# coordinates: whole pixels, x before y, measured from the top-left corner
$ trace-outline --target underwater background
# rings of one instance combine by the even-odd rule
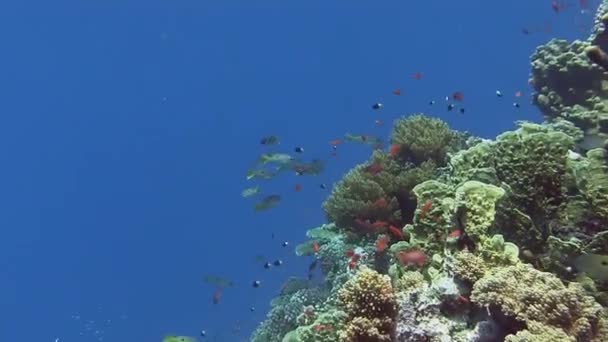
[[[275,341],[254,332],[266,318],[272,301],[292,276],[306,279],[317,253],[328,263],[323,241],[306,238],[306,231],[328,222],[323,205],[344,175],[357,164],[376,165],[376,160],[418,167],[422,162],[403,149],[391,151],[393,121],[419,113],[444,121],[451,129],[489,140],[516,128],[516,121],[542,122],[546,117],[572,121],[570,128],[529,126],[527,132],[572,134],[554,143],[562,158],[569,149],[581,164],[572,166],[575,179],[606,168],[601,158],[584,157],[599,138],[577,131],[606,111],[590,105],[588,98],[603,96],[602,69],[584,58],[584,45],[569,56],[566,42],[553,49],[558,64],[577,57],[588,63],[557,83],[589,78],[593,81],[572,83],[580,96],[566,104],[528,82],[534,50],[554,38],[570,41],[589,38],[599,1],[347,1],[180,1],[7,1],[0,9],[0,164],[0,280],[0,341],[81,342],[161,341],[172,335],[203,341]],[[337,266],[344,281],[361,276],[380,279],[368,266],[388,275],[388,263],[404,268],[391,273],[393,282],[419,271],[424,280],[412,276],[411,283],[433,282],[428,270],[454,272],[431,263],[449,263],[442,246],[447,236],[456,240],[450,255],[469,252],[482,263],[484,243],[503,246],[519,242],[519,259],[549,259],[537,267],[571,282],[589,262],[580,249],[571,255],[560,249],[555,257],[547,251],[548,219],[554,212],[524,212],[539,204],[519,204],[518,210],[544,229],[530,247],[521,241],[526,234],[510,236],[495,226],[452,233],[450,228],[462,222],[468,206],[444,200],[457,191],[454,173],[437,169],[433,177],[448,184],[441,195],[423,196],[397,219],[392,208],[381,218],[397,226],[403,236],[356,230],[353,213],[332,215],[343,224],[331,233],[351,237]],[[608,219],[595,201],[607,192],[602,176],[597,189],[590,186],[598,177],[560,193],[593,213],[593,234],[603,230]],[[286,170],[266,179],[246,179],[263,153],[287,153],[309,166],[316,158],[324,163],[320,172],[301,172],[291,161],[277,160]],[[324,292],[302,325],[331,342],[354,320],[346,316],[339,325],[314,321],[327,307]],[[444,232],[417,246],[404,223],[425,225],[425,214],[443,208],[439,215],[447,221]],[[490,305],[492,292],[480,284],[477,295],[463,289],[461,302],[449,302],[450,314]],[[539,328],[513,307],[500,313],[520,317],[518,324],[499,318],[498,341],[508,333]],[[444,140],[451,153],[485,143],[454,133],[454,140]],[[585,303],[579,311],[595,309],[593,284],[571,295]],[[301,288],[321,288],[325,281],[319,265]],[[362,136],[382,139],[386,153],[368,162],[374,148]],[[543,161],[546,152],[535,155],[522,143],[504,148]],[[530,194],[521,191],[511,197],[492,187],[496,201],[515,201]],[[511,172],[496,183],[517,183],[519,162],[513,160]],[[281,197],[269,210],[254,210],[269,194]],[[415,136],[442,132],[443,124],[433,120],[421,122],[435,128]],[[295,247],[303,243],[319,251],[296,256]],[[359,247],[366,252],[360,264],[348,266]],[[423,252],[420,266],[400,253]],[[400,337],[393,332],[374,340],[407,340],[402,329]],[[551,331],[557,341],[584,335]],[[440,151],[435,167],[447,167],[446,150]],[[512,254],[504,265],[493,261],[498,273],[515,263]],[[242,190],[257,186],[261,193],[243,199]],[[275,332],[282,335],[296,329],[295,320]],[[263,137],[279,137],[279,145],[260,144]],[[381,219],[358,216],[365,228]],[[465,171],[459,180],[492,181],[475,177]],[[378,236],[388,236],[386,250],[378,247]],[[563,242],[577,236],[559,228]],[[498,229],[507,242],[488,234],[489,229]],[[581,120],[571,113],[597,110]],[[507,222],[513,222],[508,209],[500,210]],[[400,250],[392,247],[408,240],[411,245]],[[603,325],[586,322],[597,333]],[[483,272],[466,280],[480,282]],[[484,207],[483,214],[493,213],[494,208]],[[581,313],[560,320],[574,321]],[[578,104],[594,107],[566,109]],[[395,329],[396,319],[385,330]],[[545,183],[540,175],[533,182]]]

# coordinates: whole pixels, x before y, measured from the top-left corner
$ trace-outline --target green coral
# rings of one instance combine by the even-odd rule
[[[496,266],[503,266],[516,264],[519,260],[519,248],[513,243],[505,241],[502,235],[498,235],[498,234],[484,240],[479,249],[480,249],[479,253],[484,260],[491,265]]]
[[[409,240],[411,247],[420,247],[428,253],[435,253],[442,250],[448,229],[451,222],[455,206],[453,195],[453,187],[438,181],[431,180],[418,184],[412,191],[416,197],[418,205],[413,225],[406,225],[405,230],[409,236]]]
[[[578,161],[572,162],[572,167],[578,187],[581,192],[591,205],[595,214],[605,220],[608,220],[608,166],[606,162],[608,158],[604,149],[594,149],[587,152],[586,157]]]
[[[483,277],[490,267],[483,259],[481,256],[472,253],[467,251],[463,251],[456,254],[453,261],[452,268],[455,275],[459,278],[468,282],[472,284],[474,283]]]
[[[315,321],[311,324],[298,327],[295,332],[298,342],[331,342],[339,340],[339,332],[342,330],[347,317],[345,313],[342,311],[332,307],[331,309],[319,314]]]
[[[488,184],[499,185],[498,179],[494,165],[495,165],[494,142],[490,141],[483,141],[467,149],[458,152],[451,156],[449,162],[450,172],[449,179],[454,184],[462,183],[468,180],[477,180]]]
[[[391,140],[393,144],[400,145],[399,156],[415,164],[419,164],[425,161],[432,160],[439,165],[445,164],[447,153],[452,149],[462,143],[462,138],[448,127],[449,126],[442,120],[419,114],[399,119],[394,124]]]
[[[432,177],[435,169],[434,163],[426,162],[417,167],[410,164],[402,165],[382,152],[376,151],[369,162],[358,166],[348,172],[338,184],[334,187],[330,196],[324,203],[323,207],[329,220],[333,222],[339,227],[358,231],[354,224],[355,219],[375,221],[400,222],[411,217],[415,203],[411,197],[410,190],[417,184]],[[385,203],[378,205],[379,200]]]
[[[266,318],[254,332],[251,338],[251,342],[280,342],[287,332],[294,330],[297,326],[297,319],[303,311],[306,306],[312,305],[322,302],[327,296],[326,292],[320,289],[314,288],[301,288],[297,290],[294,289],[290,291],[285,291],[278,297],[271,302],[271,309]]]
[[[311,229],[307,231],[306,235],[310,240],[300,245],[296,246],[296,255],[301,256],[309,256],[314,254],[314,244],[316,243],[319,247],[325,244],[331,243],[334,239],[342,237],[341,236],[335,224],[332,223],[328,224],[323,224],[322,226]]]
[[[507,132],[498,136],[496,146],[497,155],[495,168],[500,180],[508,184],[513,191],[512,196],[519,209],[523,209],[532,216],[545,217],[550,216],[563,200],[562,182],[567,170],[567,162],[568,150],[573,147],[573,141],[571,137],[562,132],[550,131],[540,125],[528,124],[523,124],[520,129],[514,132]]]
[[[547,326],[553,329],[560,330],[579,341],[608,341],[608,321],[606,315],[601,306],[576,283],[571,283],[566,287],[554,274],[538,271],[529,265],[517,264],[512,266],[501,268],[493,268],[474,284],[471,298],[473,302],[499,310],[503,314],[529,326],[536,324]]]
[[[564,108],[579,104],[587,104],[590,99],[596,96],[605,94],[604,82],[607,78],[601,67],[591,62],[585,53],[585,49],[590,46],[590,42],[576,41],[569,43],[565,40],[553,39],[546,44],[538,47],[532,58],[532,77],[531,82],[537,92],[534,97],[534,102],[548,118],[558,117],[564,114]],[[575,116],[566,116],[570,120],[576,120]]]
[[[457,252],[452,259],[452,270],[457,277],[472,284],[480,279],[491,269],[497,267],[504,267],[519,263],[519,249],[515,244],[505,241],[502,235],[495,235],[491,237],[484,237],[475,252],[463,251]]]
[[[494,224],[495,208],[495,204],[506,193],[503,189],[490,184],[486,184],[476,181],[469,181],[456,188],[456,201],[460,203],[465,208],[462,220],[466,228],[467,235],[475,241],[478,241],[487,235],[489,228]]]
[[[529,322],[525,330],[518,331],[515,335],[509,335],[505,338],[505,342],[546,342],[550,341],[571,342],[576,342],[575,338],[566,334],[565,332],[557,328],[537,323],[538,322]]]

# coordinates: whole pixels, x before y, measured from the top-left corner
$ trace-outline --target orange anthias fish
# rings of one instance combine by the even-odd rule
[[[333,140],[329,141],[329,144],[333,146],[334,146],[338,145],[342,143],[342,141],[338,139]]]
[[[464,97],[464,94],[462,92],[458,91],[457,91],[452,94],[452,98],[456,101],[463,101]]]
[[[402,251],[396,254],[396,257],[403,266],[415,265],[419,267],[423,266],[427,260],[427,256],[422,250],[418,249],[407,251]]]
[[[448,234],[448,238],[458,238],[462,235],[462,231],[460,229],[456,229]]]
[[[378,207],[381,208],[386,206],[387,205],[387,201],[383,198],[379,198],[381,199],[376,200],[373,204],[374,207]]]
[[[387,222],[381,221],[377,221],[373,223],[372,222],[372,227],[376,230],[377,230],[381,228],[385,227],[389,225]]]
[[[420,210],[420,219],[424,219],[425,216],[427,212],[431,209],[432,205],[432,201],[431,200],[427,200],[424,204]]]
[[[221,289],[217,289],[213,294],[212,299],[213,304],[219,304],[221,299],[222,294],[222,290]]]
[[[421,80],[422,76],[422,73],[418,72],[411,74],[411,77],[416,80]]]
[[[361,255],[356,253],[352,250],[348,250],[346,255],[350,257],[350,261],[348,263],[348,268],[352,270],[352,269],[356,268],[357,264],[361,257]]]
[[[401,90],[399,89],[395,89],[393,92],[394,95],[400,96],[401,94]]]
[[[394,158],[399,154],[401,146],[397,144],[393,144],[390,146],[389,153],[389,154],[391,158]]]
[[[522,92],[521,91],[517,91],[515,94],[515,97],[521,97],[522,96]]]
[[[319,249],[319,246],[317,242],[313,242],[312,248],[313,248],[314,253],[318,253]]]
[[[358,218],[354,220],[353,226],[362,233],[364,234],[373,233],[375,232],[377,228],[375,228],[373,224],[368,221],[370,220],[365,220],[365,221],[359,218]]]
[[[379,253],[381,253],[385,251],[388,245],[388,243],[389,239],[387,235],[382,235],[377,239],[376,244],[376,251]]]
[[[324,331],[330,331],[334,328],[330,325],[326,324],[318,324],[314,326],[313,325],[313,330],[317,333]]]
[[[300,192],[302,189],[302,185],[300,184],[296,184],[294,188],[295,193],[296,192]]]
[[[389,229],[389,233],[394,237],[399,240],[403,240],[403,234],[401,230],[396,227],[392,225],[390,225],[388,231]]]
[[[375,163],[369,165],[364,169],[365,171],[366,172],[372,175],[376,175],[384,170],[384,169],[383,165],[377,162],[373,162]]]

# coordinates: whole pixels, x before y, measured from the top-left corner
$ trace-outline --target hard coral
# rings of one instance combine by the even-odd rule
[[[608,221],[608,153],[603,149],[594,149],[587,152],[587,156],[577,161],[572,162],[572,167],[578,187],[582,193],[591,205],[596,215],[603,220]]]
[[[409,117],[400,119],[395,122],[391,139],[392,143],[400,146],[399,153],[399,157],[415,164],[419,164],[425,161],[432,160],[439,165],[444,165],[448,151],[452,151],[462,144],[462,138],[450,129],[446,123],[439,119],[432,118],[421,114],[417,114]]]
[[[272,307],[266,318],[254,332],[251,338],[251,342],[280,342],[285,334],[297,327],[297,318],[302,313],[304,308],[309,305],[313,305],[325,299],[326,293],[320,289],[314,288],[304,288],[291,293],[285,292],[279,297],[273,300],[271,304]]]
[[[334,187],[330,196],[324,203],[323,207],[329,220],[335,222],[338,227],[363,234],[370,232],[355,225],[356,220],[373,222],[378,221],[390,222],[398,226],[405,220],[413,215],[413,210],[415,203],[410,194],[410,190],[417,184],[432,177],[436,166],[431,162],[427,162],[416,167],[410,164],[402,165],[390,158],[383,152],[376,151],[369,162],[358,166],[353,169]],[[379,166],[376,172],[368,172],[371,165]]]
[[[464,212],[462,218],[462,223],[464,224],[467,233],[475,242],[479,241],[487,234],[489,229],[494,224],[495,208],[495,204],[500,198],[504,196],[505,192],[502,188],[476,181],[469,181],[459,186],[456,190],[456,201],[464,207]]]
[[[513,266],[492,269],[482,278],[474,284],[471,300],[476,303],[485,306],[521,323],[524,327],[542,327],[546,329],[560,330],[565,334],[579,341],[608,341],[608,318],[600,305],[591,297],[576,283],[570,283],[567,287],[556,277],[552,274],[539,271],[528,265],[518,264]]]
[[[591,107],[590,99],[598,95],[605,96],[605,89],[603,84],[608,78],[601,67],[591,62],[584,51],[591,45],[587,42],[577,41],[570,44],[564,40],[554,39],[544,45],[540,46],[532,56],[532,77],[531,82],[537,92],[534,97],[534,102],[549,119],[562,116],[565,108],[578,104],[582,105],[586,103],[589,108]]]
[[[342,341],[390,341],[394,335],[394,322],[397,308],[390,277],[380,274],[373,270],[363,266],[357,274],[344,285],[338,292],[338,304],[346,313],[348,317],[346,328],[340,335]]]

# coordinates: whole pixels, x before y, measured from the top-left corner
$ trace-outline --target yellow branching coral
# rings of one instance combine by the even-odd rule
[[[341,340],[345,342],[364,341],[390,341],[394,333],[394,323],[397,307],[390,277],[379,273],[367,267],[362,267],[359,272],[338,291],[338,303],[348,316],[348,322],[345,330],[340,333]]]

